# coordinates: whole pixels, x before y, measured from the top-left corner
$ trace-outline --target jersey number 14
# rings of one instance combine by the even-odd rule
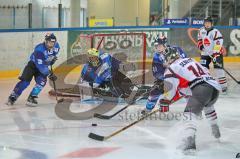
[[[192,65],[188,66],[188,70],[192,72],[193,72],[193,74],[197,77],[201,77],[199,76],[205,75],[205,73],[201,67],[202,66],[200,66],[196,63],[195,62],[195,67]]]

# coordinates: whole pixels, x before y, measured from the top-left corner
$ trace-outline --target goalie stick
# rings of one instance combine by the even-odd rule
[[[133,104],[134,100],[133,102],[134,98],[138,92],[139,91],[133,91],[128,99],[130,99],[126,102],[129,103],[124,107],[113,114],[111,115],[107,115],[95,113],[94,116],[95,117],[101,119],[107,119],[105,120],[113,118],[115,116],[121,112],[126,109]],[[143,97],[148,93],[149,93],[148,91],[144,93],[134,101],[138,101],[139,100]]]

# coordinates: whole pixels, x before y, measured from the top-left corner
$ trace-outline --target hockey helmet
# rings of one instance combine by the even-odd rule
[[[167,47],[164,53],[165,62],[166,64],[170,64],[180,57],[180,56],[176,48],[171,47]]]
[[[207,22],[211,22],[213,25],[213,20],[211,16],[207,16],[209,17],[204,18],[204,23]]]
[[[91,65],[96,67],[97,66],[98,66],[100,62],[98,57],[99,55],[99,51],[97,49],[93,48],[89,49],[87,52],[88,56],[88,60]]]
[[[57,41],[56,36],[52,33],[47,33],[45,36],[45,41],[57,42],[55,41]]]
[[[154,41],[154,45],[166,45],[167,43],[167,38],[164,36],[157,36]]]
[[[92,48],[87,51],[88,55],[93,56],[97,56],[98,58],[99,54],[99,51],[97,50],[98,49]]]

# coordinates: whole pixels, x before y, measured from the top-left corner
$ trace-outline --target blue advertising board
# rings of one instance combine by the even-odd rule
[[[196,26],[203,26],[204,20],[202,19],[192,19],[191,21],[191,25]]]
[[[187,18],[184,18],[180,19],[164,19],[164,25],[189,25],[189,19]]]

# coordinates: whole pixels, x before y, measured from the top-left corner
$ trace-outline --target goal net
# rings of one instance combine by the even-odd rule
[[[95,48],[103,52],[109,53],[115,58],[121,61],[120,68],[120,72],[121,72],[131,79],[134,84],[145,84],[146,55],[146,34],[138,32],[125,32],[121,33],[107,33],[85,34],[80,34],[75,42],[71,45],[71,55],[74,57],[70,57],[75,60],[76,65],[78,61],[83,59],[75,59],[74,56],[82,55],[86,54],[87,50],[91,48]],[[57,89],[58,95],[70,96],[74,97],[79,96],[81,92],[75,87],[73,88],[61,88]],[[54,95],[55,93],[52,89],[49,95]]]

